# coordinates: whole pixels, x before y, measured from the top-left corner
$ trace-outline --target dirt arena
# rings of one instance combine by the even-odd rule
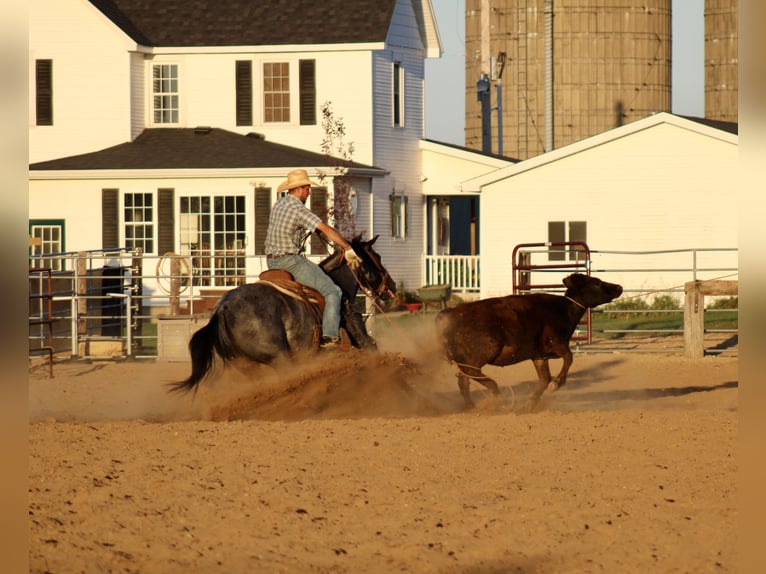
[[[243,366],[222,371],[194,396],[167,394],[165,384],[187,377],[188,362],[74,362],[56,364],[53,380],[44,368],[32,368],[29,379],[29,453],[30,572],[40,573],[105,572],[220,573],[558,573],[735,572],[738,379],[736,356],[707,357],[696,362],[676,354],[618,352],[577,354],[567,387],[545,397],[536,412],[522,413],[520,408],[533,389],[535,374],[531,363],[485,370],[499,382],[502,396],[493,399],[472,383],[477,409],[464,414],[453,370],[415,333],[401,333],[381,341],[381,354],[339,353],[281,373]]]

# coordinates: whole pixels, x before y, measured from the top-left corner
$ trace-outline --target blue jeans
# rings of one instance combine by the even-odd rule
[[[273,259],[267,259],[267,265],[269,269],[282,269],[290,272],[296,281],[313,288],[320,292],[325,300],[322,329],[324,336],[335,338],[339,336],[341,301],[342,291],[319,266],[300,255],[287,255]]]

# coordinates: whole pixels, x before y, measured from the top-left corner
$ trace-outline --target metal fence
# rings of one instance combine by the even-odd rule
[[[245,256],[244,274],[196,275],[192,258],[170,254],[162,256],[145,255],[138,251],[115,249],[52,254],[30,259],[29,284],[29,341],[30,357],[145,358],[157,358],[159,349],[158,330],[162,318],[192,316],[203,317],[225,291],[243,283],[255,281],[266,266],[264,256]],[[687,250],[668,252],[627,252],[591,251],[590,271],[607,280],[625,285],[622,299],[656,297],[663,294],[682,297],[685,282],[737,276],[736,249],[720,250]],[[430,282],[451,284],[458,295],[479,290],[479,256],[444,258],[429,257],[424,261]],[[669,330],[620,330],[618,334],[651,335],[683,334],[683,328]],[[709,263],[704,260],[714,252],[729,253],[731,264]],[[646,314],[641,309],[612,311],[597,309],[598,313]],[[652,313],[684,313],[682,308],[671,310],[652,309]],[[674,256],[669,264],[658,266],[657,261],[668,255]],[[633,260],[634,265],[609,265],[616,261]],[[737,330],[720,330],[723,335],[736,337]],[[324,256],[318,255],[310,258],[318,263]],[[640,277],[640,281],[630,281],[631,277]]]

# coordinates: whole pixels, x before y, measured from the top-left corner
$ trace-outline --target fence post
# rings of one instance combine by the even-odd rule
[[[129,354],[141,349],[143,340],[141,337],[143,330],[143,255],[143,249],[139,247],[133,250],[131,262],[131,283],[129,290],[131,296],[128,300],[130,305],[136,305],[132,310],[132,321],[128,320],[127,329],[132,331],[132,345],[134,348],[129,349]]]
[[[691,281],[684,284],[685,299],[684,310],[684,347],[686,356],[695,359],[704,357],[704,297],[700,291],[698,281]]]
[[[76,276],[75,287],[76,309],[76,316],[72,319],[76,321],[77,329],[76,327],[77,338],[72,342],[74,356],[80,356],[80,337],[87,334],[87,318],[86,320],[88,306],[87,291],[87,261],[85,252],[78,252],[76,259]]]
[[[702,281],[696,280],[685,283],[684,288],[685,295],[684,316],[684,333],[685,355],[696,359],[704,357],[704,295],[738,295],[738,281],[730,281],[716,280]]]

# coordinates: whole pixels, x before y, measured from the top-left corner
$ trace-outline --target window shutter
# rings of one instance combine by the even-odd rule
[[[327,206],[327,189],[324,187],[312,187],[310,198],[310,207],[311,211],[320,217],[323,221],[327,220],[328,209]],[[311,254],[328,254],[327,246],[317,234],[312,234],[311,239]]]
[[[163,255],[166,253],[175,251],[175,225],[174,202],[174,189],[170,188],[159,188],[158,193],[157,224],[158,246],[157,244],[158,255]]]
[[[553,221],[548,223],[548,241],[551,243],[560,243],[566,241],[565,230],[565,222],[561,221]],[[548,252],[548,257],[549,261],[561,261],[565,260],[565,254],[564,247],[558,246],[550,246]]]
[[[53,105],[52,82],[52,60],[48,59],[46,60],[36,60],[36,125],[45,126],[53,126]]]
[[[119,239],[119,227],[120,223],[119,210],[119,189],[102,189],[102,249],[113,249],[120,246]]]
[[[261,255],[265,254],[265,243],[271,208],[271,189],[266,187],[259,187],[254,190],[255,195],[254,222],[254,254]]]
[[[408,223],[408,196],[403,196],[403,211],[402,220],[403,224],[402,235],[402,239],[406,239],[407,235]]]
[[[299,60],[299,105],[300,125],[316,125],[316,90],[315,67],[315,60]]]
[[[236,61],[235,68],[236,114],[236,125],[241,126],[249,126],[253,124],[252,117],[253,88],[252,79],[252,62],[248,60]]]
[[[587,222],[583,221],[571,221],[569,224],[569,237],[568,241],[572,242],[576,241],[580,241],[587,244]],[[570,260],[584,260],[584,256],[581,252],[584,252],[584,248],[578,245],[579,246],[570,246],[569,257]]]

